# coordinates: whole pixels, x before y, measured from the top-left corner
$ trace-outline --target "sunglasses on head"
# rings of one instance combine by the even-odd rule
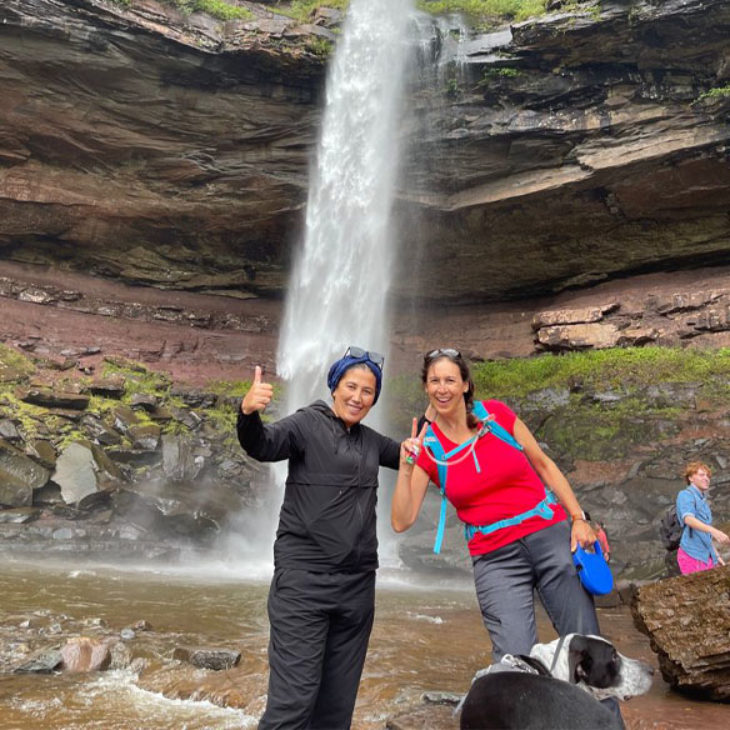
[[[344,357],[350,356],[356,358],[366,358],[373,363],[380,369],[382,369],[384,362],[384,355],[376,352],[368,351],[358,347],[351,346],[346,349]]]
[[[440,356],[445,356],[453,359],[457,359],[461,358],[461,354],[458,350],[451,348],[440,348],[431,351],[426,354],[426,359],[431,360],[436,358]]]

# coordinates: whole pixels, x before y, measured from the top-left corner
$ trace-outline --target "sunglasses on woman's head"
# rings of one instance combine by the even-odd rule
[[[431,360],[436,358],[440,356],[444,356],[455,359],[461,358],[461,354],[458,350],[451,348],[439,348],[431,351],[425,355],[427,360]]]
[[[344,357],[350,356],[356,358],[360,358],[365,357],[373,363],[380,369],[382,369],[384,362],[384,355],[376,352],[368,351],[358,347],[352,346],[349,346],[346,351]]]

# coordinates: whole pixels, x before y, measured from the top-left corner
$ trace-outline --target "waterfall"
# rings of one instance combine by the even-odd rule
[[[352,0],[329,72],[322,128],[315,163],[311,171],[304,243],[295,260],[277,354],[279,375],[288,381],[286,413],[326,394],[325,380],[328,367],[350,344],[385,353],[389,344],[386,302],[395,261],[389,223],[398,165],[398,122],[408,50],[407,25],[412,12],[412,0]]]
[[[278,347],[278,374],[287,381],[287,398],[281,413],[286,415],[320,397],[330,400],[325,384],[328,367],[350,344],[386,354],[389,342],[386,303],[395,260],[389,221],[398,170],[399,111],[403,96],[408,54],[414,49],[408,35],[408,22],[412,15],[413,0],[352,0],[329,70],[320,139],[310,174],[304,241],[294,263]],[[286,461],[275,464],[270,481],[281,486],[263,491],[249,513],[235,517],[236,527],[228,537],[228,552],[245,560],[247,575],[264,575],[270,570],[264,546],[272,542],[286,473]],[[367,422],[378,426],[378,414],[385,410],[381,405],[372,411]]]

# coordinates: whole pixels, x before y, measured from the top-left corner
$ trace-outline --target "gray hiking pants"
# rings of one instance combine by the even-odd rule
[[[534,593],[535,588],[550,619],[559,635],[571,633],[600,634],[592,597],[585,591],[580,583],[570,552],[570,531],[567,522],[562,522],[526,536],[485,555],[473,557],[473,565],[476,591],[484,623],[489,633],[493,647],[493,662],[499,662],[506,653],[528,655],[532,647],[538,641],[535,616]]]
[[[317,573],[286,568],[276,569],[269,593],[268,610],[270,625],[269,660],[270,669],[267,706],[259,724],[259,730],[347,730],[350,725],[374,616],[375,571],[360,573]]]
[[[562,636],[571,633],[601,635],[592,597],[582,587],[570,554],[570,528],[566,520],[513,542],[485,555],[472,558],[476,591],[484,623],[489,633],[493,647],[493,662],[499,662],[505,654],[529,655],[532,647],[538,640],[535,616],[534,591],[537,590],[540,599],[557,633]],[[623,724],[619,704],[613,697],[602,701]]]

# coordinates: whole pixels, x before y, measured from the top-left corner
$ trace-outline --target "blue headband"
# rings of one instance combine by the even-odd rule
[[[356,365],[365,364],[375,376],[376,382],[375,396],[373,402],[373,406],[377,401],[380,393],[382,382],[382,374],[380,368],[368,358],[364,356],[357,358],[350,356],[346,356],[332,363],[327,378],[327,384],[331,393],[335,390],[339,382],[348,369]]]

